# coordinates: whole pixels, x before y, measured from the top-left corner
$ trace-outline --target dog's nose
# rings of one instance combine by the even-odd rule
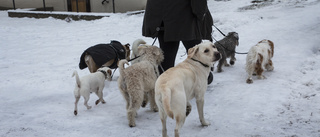
[[[214,55],[217,61],[218,60],[221,58],[221,54],[219,52],[215,52]]]

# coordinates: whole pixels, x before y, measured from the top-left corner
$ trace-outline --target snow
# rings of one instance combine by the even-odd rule
[[[108,43],[112,40],[117,40],[123,43],[132,43],[135,39],[142,38],[151,44],[154,39],[143,37],[141,33],[143,14],[134,15],[116,14],[95,21],[73,21],[69,22],[52,18],[43,19],[25,18],[9,18],[6,11],[0,11],[0,105],[0,137],[27,136],[81,136],[140,137],[161,137],[161,124],[158,113],[152,112],[148,107],[139,109],[136,121],[137,127],[129,128],[127,119],[124,100],[117,86],[118,71],[116,71],[111,82],[107,81],[104,90],[104,98],[107,103],[95,105],[96,95],[92,94],[88,103],[94,107],[90,110],[86,109],[81,98],[78,108],[78,115],[74,117],[74,100],[73,91],[76,79],[71,77],[73,71],[77,70],[80,76],[90,74],[87,69],[79,70],[78,66],[80,56],[85,49],[98,43]],[[204,113],[211,125],[207,127],[201,127],[196,108],[195,100],[191,101],[193,108],[180,132],[182,137],[264,137],[277,136],[320,137],[320,131],[320,18],[320,0],[285,0],[277,1],[265,6],[251,10],[240,10],[240,8],[251,5],[250,0],[234,1],[217,1],[209,0],[208,4],[216,25],[225,33],[235,31],[239,33],[240,44],[237,48],[237,52],[246,52],[261,39],[271,39],[275,45],[275,54],[273,59],[275,71],[264,73],[267,79],[258,81],[254,76],[254,84],[246,84],[245,59],[247,55],[236,55],[237,60],[234,66],[228,67],[223,67],[224,72],[220,73],[214,72],[214,81],[208,87],[205,97]],[[174,136],[175,120],[167,119],[168,136]],[[177,64],[186,58],[184,48],[180,46],[176,62]],[[224,37],[214,28],[213,36],[217,39]]]

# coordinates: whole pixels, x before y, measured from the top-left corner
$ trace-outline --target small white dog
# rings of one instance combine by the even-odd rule
[[[216,48],[213,43],[209,42],[205,42],[199,44],[192,48],[188,50],[188,56],[185,60],[174,67],[169,69],[160,75],[156,82],[155,89],[155,97],[156,103],[159,109],[159,113],[162,124],[162,133],[163,137],[167,137],[166,121],[167,115],[171,118],[176,120],[175,137],[178,137],[180,130],[184,123],[187,115],[191,112],[191,105],[189,102],[192,98],[196,98],[197,107],[200,120],[201,124],[204,126],[211,124],[205,120],[203,113],[204,99],[204,95],[207,89],[207,80],[210,70],[211,64],[220,59],[221,55]]]
[[[124,63],[128,64],[128,60],[121,60],[119,63],[119,69],[120,75],[118,81],[118,86],[123,96],[126,101],[127,116],[130,128],[136,126],[135,122],[135,118],[137,111],[141,105],[144,100],[144,96],[147,92],[149,96],[151,110],[157,112],[158,110],[154,100],[154,88],[155,82],[159,75],[158,67],[163,60],[164,59],[163,54],[161,49],[155,46],[147,46],[143,48],[138,48],[139,54],[139,62],[136,63],[124,69]]]
[[[102,102],[104,104],[105,102],[103,98],[103,91],[105,84],[105,80],[111,78],[111,74],[112,72],[110,68],[106,67],[102,67],[97,70],[97,72],[92,73],[82,77],[80,79],[78,74],[75,70],[72,76],[72,77],[76,76],[76,83],[74,91],[75,100],[75,104],[74,115],[77,115],[77,105],[81,95],[82,96],[84,97],[84,105],[88,108],[86,109],[91,109],[91,106],[88,105],[88,101],[90,97],[90,93],[95,92],[96,94],[99,98],[95,103],[96,105],[100,102]]]
[[[272,41],[264,39],[254,46],[250,48],[246,58],[246,70],[248,74],[248,77],[246,81],[248,84],[253,83],[252,76],[254,74],[258,75],[258,79],[263,79],[267,78],[263,75],[262,74],[264,70],[265,69],[269,71],[271,71],[274,69],[272,60],[271,60],[274,54],[274,45]]]

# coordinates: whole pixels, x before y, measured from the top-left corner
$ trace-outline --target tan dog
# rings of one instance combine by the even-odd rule
[[[116,41],[111,41],[111,43],[107,44],[98,44],[91,47],[90,47],[83,52],[80,58],[79,68],[82,69],[88,67],[89,71],[92,73],[96,72],[100,67],[108,67],[112,69],[114,69],[118,67],[118,63],[121,59],[125,59],[129,60],[130,58],[130,49],[129,44],[122,45],[120,42]]]
[[[191,106],[189,102],[192,98],[196,98],[197,106],[198,111],[201,124],[204,126],[211,124],[205,120],[203,115],[204,95],[206,91],[207,87],[207,80],[210,70],[210,65],[219,60],[221,56],[216,47],[210,42],[204,42],[188,50],[188,56],[185,60],[174,67],[169,69],[159,76],[156,82],[155,89],[155,95],[156,103],[159,109],[159,113],[162,124],[162,133],[163,137],[167,137],[166,121],[167,115],[171,118],[176,120],[175,137],[179,137],[179,132],[185,121],[186,117],[191,111]]]
[[[246,81],[249,84],[253,83],[252,76],[254,74],[258,75],[258,79],[263,79],[267,78],[263,75],[262,74],[264,70],[265,69],[269,71],[271,71],[274,69],[272,60],[271,60],[274,54],[274,45],[272,41],[264,39],[264,40],[261,41],[256,45],[250,48],[246,58],[246,70],[248,74],[248,77]]]
[[[129,126],[132,127],[136,126],[135,121],[135,117],[138,109],[139,109],[143,102],[145,93],[148,93],[149,97],[151,110],[157,112],[158,110],[154,100],[154,88],[155,82],[159,75],[158,67],[163,60],[164,59],[163,54],[161,49],[155,46],[147,46],[144,48],[138,48],[139,54],[139,59],[140,61],[124,69],[124,63],[128,64],[128,60],[121,60],[119,63],[119,69],[120,75],[118,81],[118,86],[123,96],[126,101],[127,117],[129,122]]]
[[[100,98],[95,102],[96,106],[99,102],[102,102],[104,104],[105,102],[103,98],[103,91],[105,84],[105,80],[111,77],[111,73],[112,73],[111,69],[107,67],[101,67],[103,68],[99,68],[97,72],[89,74],[80,78],[79,77],[77,71],[74,71],[73,75],[71,77],[76,76],[76,85],[74,91],[74,95],[76,100],[75,103],[74,115],[77,115],[77,105],[80,98],[82,95],[84,98],[84,105],[88,108],[86,109],[91,109],[91,106],[88,105],[88,101],[90,97],[90,93],[94,92]]]

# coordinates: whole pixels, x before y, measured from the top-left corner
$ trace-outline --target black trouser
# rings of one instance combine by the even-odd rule
[[[158,34],[158,40],[160,45],[159,45],[162,50],[164,54],[164,60],[161,64],[164,70],[165,71],[170,68],[174,66],[175,65],[175,61],[178,49],[179,49],[179,45],[180,41],[175,41],[165,42],[164,39],[164,33],[163,31],[159,31]],[[202,39],[198,40],[182,41],[182,42],[186,50],[187,53],[189,49],[200,43],[201,43]],[[162,69],[158,69],[160,70],[160,73],[162,73]]]

